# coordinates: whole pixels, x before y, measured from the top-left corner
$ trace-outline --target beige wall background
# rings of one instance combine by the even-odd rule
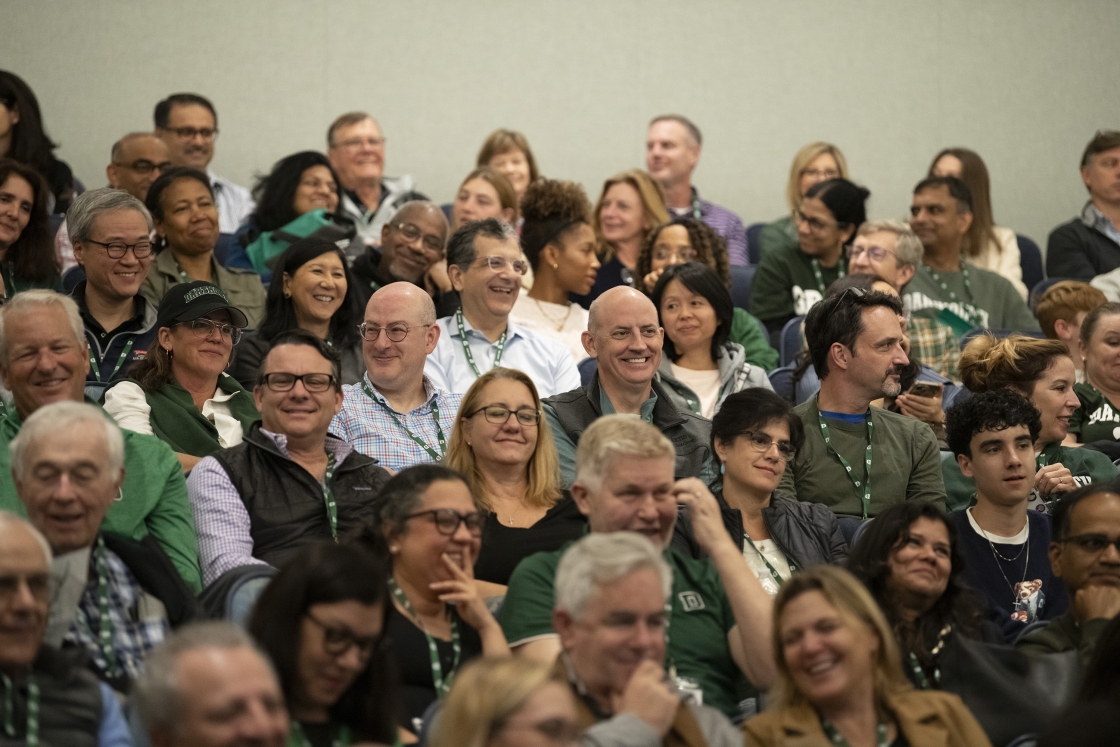
[[[1049,229],[1077,213],[1086,196],[1076,171],[1082,149],[1097,128],[1120,126],[1120,2],[1111,0],[473,0],[0,0],[0,67],[17,72],[35,89],[59,153],[88,186],[102,186],[111,143],[125,132],[151,128],[153,104],[172,91],[198,91],[216,103],[221,131],[212,168],[245,185],[287,153],[323,147],[327,123],[344,110],[366,109],[380,119],[388,139],[387,173],[413,173],[420,189],[439,202],[449,201],[488,132],[503,125],[526,133],[545,175],[580,181],[594,200],[606,176],[644,162],[645,123],[655,114],[674,111],[693,117],[705,134],[704,149],[695,179],[703,195],[738,211],[746,223],[773,219],[786,210],[782,196],[792,154],[806,142],[823,138],[843,148],[856,180],[870,188],[872,217],[903,216],[913,187],[941,146],[962,145],[979,151],[991,170],[995,220],[1044,243]]]

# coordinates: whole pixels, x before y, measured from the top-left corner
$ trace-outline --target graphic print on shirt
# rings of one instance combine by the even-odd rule
[[[903,295],[905,306],[913,313],[928,309],[948,309],[964,320],[975,319],[981,320],[981,327],[988,327],[989,312],[971,304],[954,301],[947,302],[934,299],[919,291],[911,291]]]
[[[1038,579],[1016,583],[1013,588],[1014,602],[1011,619],[1028,624],[1037,621],[1042,613],[1045,603],[1045,595],[1042,589],[1043,581]]]
[[[817,289],[804,289],[797,285],[793,285],[791,291],[794,301],[794,305],[795,315],[802,316],[806,315],[810,309],[823,299],[823,295]]]
[[[1113,409],[1110,403],[1106,402],[1089,414],[1085,427],[1093,426],[1098,423],[1108,423],[1115,424],[1111,432],[1113,440],[1120,440],[1120,413]]]

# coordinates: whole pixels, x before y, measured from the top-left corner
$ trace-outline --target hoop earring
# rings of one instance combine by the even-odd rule
[[[123,485],[118,488],[118,496],[113,500],[117,502],[123,501]]]

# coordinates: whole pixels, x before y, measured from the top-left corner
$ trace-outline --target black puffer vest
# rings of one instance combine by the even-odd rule
[[[40,692],[40,710],[39,731],[41,747],[97,747],[103,707],[101,691],[97,677],[84,666],[84,654],[80,651],[62,651],[43,645],[32,667]],[[13,697],[13,723],[16,733],[16,737],[9,737],[0,728],[0,747],[24,747],[26,738],[27,691],[26,682],[15,686]]]

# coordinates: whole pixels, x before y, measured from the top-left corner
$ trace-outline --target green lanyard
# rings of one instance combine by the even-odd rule
[[[474,360],[468,341],[465,329],[463,316],[461,308],[457,311],[455,316],[461,343],[467,362],[473,371],[476,377],[482,376]],[[494,359],[493,368],[499,367],[505,344],[508,332],[508,326],[497,342],[497,350]]]
[[[26,730],[25,741],[26,747],[38,747],[39,743],[40,697],[40,691],[36,680],[33,674],[29,674],[27,680],[28,696],[26,706]],[[6,675],[1,675],[5,690],[4,705],[4,721],[3,725],[4,733],[10,737],[16,737],[16,731],[14,723],[14,693],[15,687],[11,679]]]
[[[828,720],[822,719],[820,723],[823,731],[832,743],[838,747],[850,747],[850,744]],[[887,730],[887,725],[884,723],[878,723],[876,730],[876,741],[877,747],[888,747]]]
[[[909,662],[917,683],[918,689],[927,690],[939,685],[941,681],[941,673],[939,668],[935,663],[933,674],[933,683],[932,686],[924,671],[916,655],[911,650],[908,654]],[[944,647],[946,642],[946,638],[952,629],[952,625],[946,625],[939,632],[938,641],[931,651],[931,653],[935,658]]]
[[[962,259],[960,266],[963,282],[968,298],[967,305],[975,311],[975,298],[971,288],[969,271]],[[941,280],[940,275],[927,265],[923,264],[922,266],[930,276],[948,296],[949,300],[955,302],[959,300],[954,292],[949,290],[947,283]],[[983,321],[982,314],[966,311],[962,303],[962,309],[968,317],[967,321],[977,327],[982,327],[986,326]]]
[[[822,297],[825,295],[826,287],[824,283],[820,264],[816,258],[811,258],[811,264],[815,279]],[[839,264],[839,271],[838,278],[843,278],[846,274],[843,259]]]
[[[837,452],[831,444],[829,429],[823,416],[820,411],[818,398],[817,403],[819,423],[827,449],[837,457],[846,471],[847,475],[857,490],[857,496],[862,487],[862,518],[867,520],[871,497],[870,478],[871,478],[873,421],[870,407],[867,413],[867,422],[868,442],[865,453],[866,471],[866,478],[862,486],[860,482],[852,472],[852,467],[844,457]]]
[[[438,453],[409,429],[397,416],[393,409],[377,398],[363,377],[361,384],[364,391],[372,400],[385,408],[399,427],[436,462],[440,461],[446,452],[446,444],[445,437],[440,424],[438,405],[433,397],[431,405],[431,411],[436,424],[437,438],[440,449]]]
[[[442,699],[450,689],[455,674],[459,666],[461,651],[460,639],[458,626],[453,617],[451,620],[452,646],[454,657],[451,672],[445,677],[442,669],[442,665],[435,639],[424,630],[416,613],[407,597],[391,575],[388,580],[389,587],[397,600],[424,634],[428,644],[434,686],[438,699]]]
[[[116,655],[113,642],[113,625],[110,613],[108,582],[108,564],[103,537],[99,535],[94,551],[95,555],[95,565],[97,576],[97,587],[99,618],[98,646],[106,663],[105,671],[111,677],[115,676],[117,672]]]
[[[783,583],[783,579],[766,557],[757,547],[747,533],[743,531],[743,536],[750,547],[761,559],[765,565],[776,584],[780,587]],[[793,563],[786,558],[791,574],[798,570]]]
[[[117,374],[131,350],[135,342],[135,338],[128,341],[108,378],[109,382]],[[104,383],[101,378],[100,369],[91,346],[89,352],[90,363],[97,381]]]
[[[290,725],[289,739],[287,743],[288,747],[312,747],[312,744],[305,734],[299,721],[292,719]],[[349,747],[352,741],[351,731],[347,725],[340,725],[337,736],[332,740],[332,747]]]
[[[335,464],[335,456],[333,452],[328,452],[327,466],[324,477],[324,482],[322,487],[324,500],[332,536],[337,543],[338,540],[338,513],[336,501],[331,486],[331,481],[333,476]]]
[[[703,221],[702,208],[701,203],[697,193],[693,192],[691,205],[692,217],[698,221]]]

